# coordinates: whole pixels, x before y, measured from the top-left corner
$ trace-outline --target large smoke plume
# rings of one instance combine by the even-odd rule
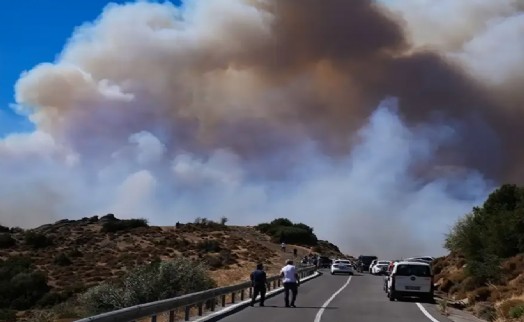
[[[519,166],[524,157],[518,138],[522,137],[522,114],[524,75],[523,5],[517,1],[448,0],[414,5],[411,1],[393,0],[381,4],[368,1],[327,0],[187,0],[181,7],[146,2],[107,6],[97,21],[78,27],[55,63],[40,64],[22,76],[16,85],[16,101],[38,127],[34,133],[9,135],[0,142],[0,170],[4,182],[0,189],[0,217],[5,224],[29,227],[59,219],[114,212],[121,217],[145,216],[154,224],[167,225],[200,217],[217,218],[225,215],[233,224],[254,224],[282,216],[314,226],[319,237],[332,240],[349,253],[365,252],[390,257],[442,253],[442,238],[454,221],[482,201],[495,184],[504,181],[522,181],[524,174]]]

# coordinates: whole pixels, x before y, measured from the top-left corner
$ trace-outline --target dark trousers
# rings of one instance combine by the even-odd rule
[[[297,283],[283,283],[285,296],[285,305],[288,306],[291,304],[291,305],[295,305],[298,289]],[[290,290],[292,294],[291,303],[289,301],[289,294]]]
[[[252,298],[251,305],[255,305],[254,304],[258,295],[260,294],[261,299],[260,300],[260,305],[264,305],[265,298],[266,292],[266,286],[264,285],[255,285],[253,288],[253,294]]]

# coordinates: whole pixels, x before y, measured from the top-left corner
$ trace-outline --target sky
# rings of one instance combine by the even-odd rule
[[[58,220],[113,213],[119,218],[146,217],[153,225],[171,225],[201,217],[218,220],[225,215],[231,224],[252,225],[283,217],[312,226],[320,239],[328,239],[349,253],[365,253],[392,258],[444,254],[443,239],[456,220],[481,203],[498,184],[524,182],[524,149],[516,137],[523,137],[524,76],[524,7],[520,0],[420,0],[393,0],[381,5],[369,1],[319,0],[186,0],[183,5],[141,1],[109,5],[104,1],[53,1],[50,8],[41,0],[5,3],[0,11],[0,159],[0,224],[30,228]],[[13,106],[25,116],[16,115],[9,106]]]
[[[75,28],[86,22],[92,21],[98,17],[106,5],[110,3],[125,3],[130,1],[118,0],[111,1],[103,0],[86,0],[76,1],[73,6],[71,1],[65,0],[44,1],[36,0],[29,0],[25,1],[6,1],[1,4],[0,19],[0,137],[13,132],[26,132],[34,129],[34,125],[25,116],[21,116],[13,109],[14,97],[14,85],[22,73],[29,70],[38,64],[45,62],[53,62],[62,50],[66,41],[72,34]],[[180,1],[171,1],[176,4]]]

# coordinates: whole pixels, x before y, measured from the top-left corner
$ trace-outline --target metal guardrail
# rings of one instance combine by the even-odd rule
[[[249,299],[252,295],[252,289],[251,282],[245,282],[239,284],[193,293],[174,298],[142,304],[78,320],[74,322],[134,322],[148,318],[152,322],[157,322],[157,318],[160,314],[169,313],[169,322],[175,322],[177,309],[183,308],[184,321],[189,321],[191,316],[191,309],[196,307],[198,316],[202,316],[205,311],[215,311],[217,305],[219,302],[221,307],[225,307],[229,304],[234,304],[238,297],[241,302],[246,298],[246,291]],[[297,272],[301,278],[314,274],[316,270],[315,266],[298,268]],[[279,276],[273,276],[268,278],[270,285],[270,290],[275,289],[281,286],[281,280]]]

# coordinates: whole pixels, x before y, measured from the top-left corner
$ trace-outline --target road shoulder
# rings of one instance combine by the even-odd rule
[[[443,313],[439,303],[435,304],[431,304],[423,303],[422,306],[434,317],[440,320],[444,320],[455,322],[488,322],[485,320],[481,319],[466,311],[460,310],[455,308],[449,307],[446,308],[447,314]]]

